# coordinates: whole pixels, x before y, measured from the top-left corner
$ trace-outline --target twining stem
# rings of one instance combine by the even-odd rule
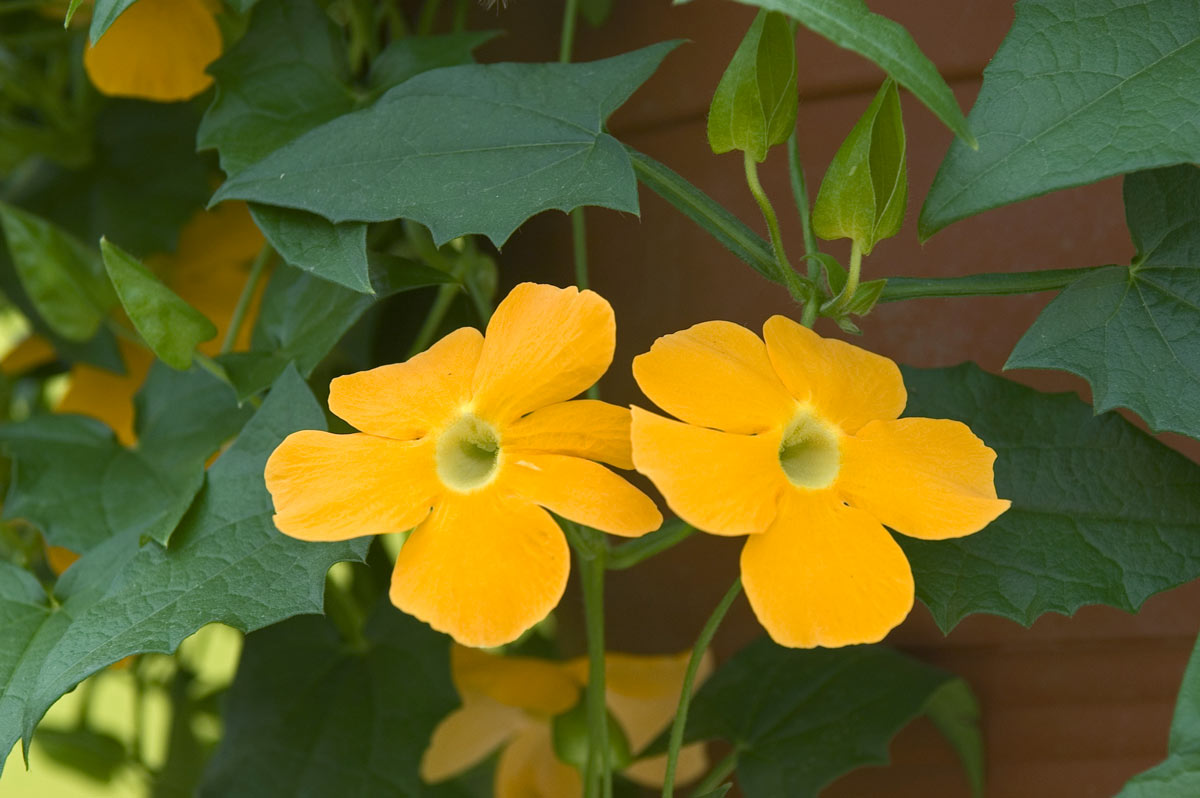
[[[240,294],[220,349],[221,355],[230,352],[236,343],[258,286],[273,256],[274,251],[270,244],[264,244],[252,264],[245,284]]]
[[[762,186],[758,176],[758,163],[748,151],[743,154],[746,182],[759,207],[767,224],[777,273],[777,281],[786,287],[794,300],[802,304],[808,300],[811,294],[807,287],[799,281],[787,258],[777,217],[769,198]]]
[[[798,136],[794,128],[788,140],[788,157],[790,181],[795,204],[801,221],[804,246],[804,254],[808,261],[807,275],[812,287],[809,298],[804,305],[801,321],[804,326],[811,328],[815,323],[822,299],[823,292],[819,290],[821,268],[815,256],[819,251],[811,222],[808,190],[802,164],[799,157]]]
[[[572,56],[578,6],[578,0],[565,0],[564,13],[561,31],[559,57],[561,63],[569,63]]]
[[[608,570],[624,570],[640,563],[647,559],[676,545],[692,535],[695,531],[694,527],[680,521],[666,523],[659,530],[616,546],[608,553],[607,564]]]
[[[1009,273],[989,273],[939,278],[889,277],[878,302],[889,302],[925,298],[946,298],[972,296],[1025,294],[1061,289],[1105,266],[1098,266]]]
[[[734,601],[741,592],[742,586],[740,577],[734,582],[714,610],[702,629],[693,648],[686,672],[677,711],[670,732],[667,764],[662,794],[663,798],[672,798],[674,791],[674,782],[679,754],[682,746],[688,711],[695,679],[705,652],[711,643],[717,629]]]
[[[739,750],[735,749],[715,764],[706,775],[692,790],[692,796],[703,796],[715,790],[736,768],[739,754]]]
[[[845,303],[849,303],[854,297],[860,282],[863,253],[859,240],[853,240],[852,244],[847,279],[842,294]]]
[[[604,587],[606,552],[604,547],[592,547],[591,556],[580,547],[578,551],[585,610],[585,624],[588,646],[589,674],[585,697],[589,734],[589,743],[584,784],[586,798],[611,795],[612,785],[610,754],[608,742],[605,673],[604,610]]]

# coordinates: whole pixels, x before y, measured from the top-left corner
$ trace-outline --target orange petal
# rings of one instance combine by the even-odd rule
[[[133,97],[164,102],[187,100],[205,90],[212,82],[212,77],[205,73],[206,67],[221,55],[222,42],[220,31],[212,13],[202,0],[139,0],[120,15],[100,40],[84,51],[84,64],[90,80],[102,93],[114,96]]]
[[[302,540],[337,541],[368,535],[405,531],[419,524],[428,514],[441,488],[435,474],[432,441],[400,442],[365,434],[339,435],[306,429],[289,435],[270,456],[265,467],[265,480],[276,510],[274,522],[283,533]]]
[[[487,327],[483,349],[474,380],[475,414],[499,426],[541,407],[572,398],[590,387],[604,374],[612,360],[615,344],[615,320],[610,304],[594,292],[529,283],[517,285],[498,306]]]
[[[958,537],[977,532],[1010,507],[1010,501],[997,499],[993,475],[994,452],[959,421],[916,418],[866,424],[856,435],[844,437],[842,469],[836,486],[850,504],[867,512],[891,528],[910,536],[934,540]]]
[[[397,558],[390,593],[392,603],[467,646],[494,647],[513,641],[554,609],[563,594],[569,570],[569,552],[564,535],[546,511],[531,503],[503,498],[494,489],[465,494],[447,493],[427,520],[420,525],[406,541]]]
[[[755,436],[726,433],[677,422],[634,407],[631,428],[634,460],[639,471],[649,477],[664,497],[669,507],[681,518],[699,529],[715,534],[734,535],[758,533],[766,529],[774,518],[779,493],[787,483],[778,458],[780,434]]]
[[[58,357],[52,343],[40,335],[31,334],[19,342],[5,355],[0,363],[0,372],[7,376],[18,376],[37,367],[54,361]]]
[[[428,349],[405,362],[338,377],[332,381],[328,403],[331,411],[362,431],[406,441],[422,436],[445,423],[469,401],[471,380],[483,345],[483,336],[474,328],[461,328],[447,335]]]
[[[531,725],[517,735],[501,754],[495,773],[495,798],[583,798],[582,777],[576,769],[558,760],[554,753],[549,723],[536,723]]]
[[[633,753],[639,752],[669,726],[675,716],[691,651],[671,656],[646,656],[612,653],[606,655],[606,683],[608,707],[621,725],[626,735]],[[697,689],[713,671],[713,657],[707,651],[701,661],[693,689]]]
[[[764,338],[774,369],[793,396],[801,402],[810,402],[823,418],[840,426],[844,432],[852,433],[872,419],[896,419],[905,407],[907,395],[899,369],[892,360],[839,340],[823,338],[811,330],[783,316],[773,316],[764,324]]]
[[[880,524],[864,512],[843,505],[831,491],[802,492],[795,490],[785,493],[777,520],[765,534],[749,537],[741,555],[741,570],[745,592],[757,617],[774,641],[786,647],[831,647],[878,642],[907,616],[913,604],[914,585],[910,567],[899,546]]]
[[[688,423],[739,433],[756,433],[784,425],[794,413],[795,404],[772,369],[764,344],[754,333],[739,325],[723,321],[712,321],[696,325],[686,330],[659,338],[648,352],[633,359],[633,373],[642,391],[662,409]]]
[[[573,456],[602,462],[624,469],[633,469],[630,439],[630,413],[628,409],[600,401],[584,399],[557,403],[540,408],[504,428],[502,445],[509,449],[539,451]]]
[[[453,680],[460,693],[465,696],[483,696],[503,704],[547,717],[562,713],[574,706],[579,696],[580,684],[573,675],[562,663],[531,657],[507,657],[456,644],[451,650],[451,663]]]
[[[420,762],[420,776],[426,783],[435,783],[451,777],[472,767],[530,723],[529,718],[520,709],[502,704],[485,697],[464,700],[464,705],[443,719],[435,729]]]
[[[83,363],[74,364],[69,373],[70,380],[68,388],[55,408],[56,412],[81,414],[100,420],[113,429],[122,445],[131,446],[136,442],[133,399],[142,385],[154,359],[148,350],[129,341],[119,340],[118,346],[125,365],[126,374],[118,374]]]
[[[502,477],[506,489],[567,519],[608,533],[630,537],[637,537],[658,528],[662,522],[662,516],[651,499],[624,479],[603,466],[588,460],[563,455],[526,452],[509,455],[506,451],[506,460]]]
[[[686,784],[699,778],[710,768],[705,743],[694,743],[682,747],[676,762],[675,784]],[[635,762],[622,771],[622,775],[635,782],[651,788],[661,787],[665,779],[668,758],[666,754],[645,758]]]
[[[56,576],[60,576],[72,565],[80,559],[80,555],[73,551],[64,547],[45,544],[45,555],[47,564]]]

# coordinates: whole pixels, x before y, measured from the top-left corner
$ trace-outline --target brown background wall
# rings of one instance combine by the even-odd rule
[[[1162,759],[1177,687],[1199,623],[1200,584],[1151,599],[1137,617],[1105,607],[1085,608],[1074,617],[1044,616],[1030,631],[996,617],[974,616],[944,638],[921,605],[887,642],[968,678],[983,704],[990,795],[997,798],[1113,795],[1130,776]],[[615,367],[603,384],[605,399],[646,404],[629,377],[628,363],[657,337],[707,319],[729,319],[757,329],[770,313],[797,314],[783,290],[760,278],[657,196],[643,189],[641,219],[593,208],[588,213],[592,284],[617,309],[619,337]],[[1010,206],[951,226],[922,247],[916,240],[916,214],[952,136],[922,105],[905,95],[904,110],[909,139],[911,197],[907,223],[901,235],[880,245],[866,263],[867,276],[959,274],[1128,262],[1133,253],[1124,225],[1119,179]],[[762,232],[763,225],[743,182],[740,156],[712,156],[703,129],[711,92],[754,13],[744,5],[708,0],[673,8],[667,0],[616,0],[616,14],[602,30],[581,29],[576,59],[604,57],[668,38],[689,39],[614,119],[611,128],[622,140],[665,162]],[[686,649],[735,574],[740,541],[697,535],[673,551],[609,580],[609,637],[613,649],[652,653]],[[997,373],[1013,346],[1051,296],[919,301],[882,306],[864,322],[860,344],[914,366],[946,366],[970,359]],[[945,74],[965,110],[974,101],[984,66],[1012,23],[1010,0],[872,0],[872,9],[903,23]],[[882,76],[875,66],[804,31],[799,34],[801,150],[813,191],[839,143],[871,98]],[[893,765],[854,773],[826,791],[831,796],[966,796],[968,790],[950,748],[925,721],[901,733],[892,747]],[[507,283],[530,278],[563,284],[573,283],[567,220],[556,212],[536,218],[513,237],[500,259]],[[484,60],[550,60],[556,56],[561,2],[513,0],[497,20],[510,34],[481,53]],[[785,155],[777,151],[764,166],[763,181],[783,219],[785,240],[798,255],[801,235],[791,210]],[[717,637],[716,652],[724,658],[761,631],[741,600]],[[1063,374],[1015,372],[1007,376],[1045,390],[1076,390],[1087,398],[1087,384]],[[1197,459],[1200,447],[1177,437],[1167,440]],[[844,258],[846,247],[833,243],[826,248]],[[817,329],[829,336],[839,333],[824,321]],[[497,22],[481,15],[479,26]]]

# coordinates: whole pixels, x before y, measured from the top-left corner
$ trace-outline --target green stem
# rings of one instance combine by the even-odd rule
[[[851,248],[850,261],[848,271],[847,280],[842,292],[842,296],[847,304],[852,300],[856,292],[860,282],[862,261],[863,255],[861,245],[857,240],[853,240]]]
[[[418,23],[417,34],[422,36],[426,36],[431,34],[435,25],[437,13],[440,5],[440,0],[425,0]]]
[[[570,62],[572,56],[578,6],[578,0],[566,0],[565,5],[560,39],[559,62],[564,63]]]
[[[470,4],[470,0],[457,0],[454,12],[452,30],[457,33],[465,31],[467,26],[467,15]]]
[[[195,363],[221,381],[231,385],[232,383],[228,374],[222,366],[210,357],[198,351],[193,351],[193,359]]]
[[[741,592],[742,586],[740,577],[734,582],[716,607],[701,631],[693,648],[686,672],[677,711],[670,733],[667,764],[662,794],[663,798],[672,798],[674,791],[674,782],[679,754],[682,747],[685,728],[693,687],[701,661],[713,638],[717,629],[734,601]]]
[[[715,790],[736,768],[739,754],[739,750],[736,748],[715,764],[701,781],[695,787],[692,792],[692,796],[703,796]]]
[[[815,322],[825,293],[820,288],[820,265],[815,257],[819,250],[814,233],[812,229],[808,190],[805,176],[799,156],[797,133],[794,129],[788,140],[788,153],[789,173],[793,196],[801,222],[805,256],[808,261],[807,273],[812,290],[803,310],[801,321],[804,326],[811,328]]]
[[[587,289],[589,285],[586,226],[584,214],[584,209],[582,207],[573,209],[570,215],[572,228],[573,254],[576,286],[581,290]]]
[[[605,678],[604,604],[605,549],[594,549],[590,558],[582,551],[578,552],[585,611],[585,622],[588,646],[589,675],[585,698],[588,718],[589,742],[585,782],[585,798],[611,794],[611,767],[609,759]]]
[[[245,284],[240,294],[220,349],[220,353],[224,354],[232,350],[239,336],[243,324],[259,284],[274,253],[270,244],[264,244],[252,264]]]
[[[1091,273],[1102,266],[1005,273],[989,273],[939,278],[889,277],[878,302],[887,302],[929,298],[946,298],[972,296],[1024,294],[1061,289]]]
[[[326,583],[324,613],[338,628],[347,644],[355,651],[366,651],[369,646],[364,634],[366,618],[365,614],[351,593],[340,586],[331,578],[327,576]]]
[[[446,283],[438,287],[438,293],[430,309],[409,350],[408,357],[410,358],[428,348],[432,342],[442,321],[452,305],[460,288],[459,283]]]
[[[614,547],[608,556],[607,565],[608,570],[623,570],[634,566],[676,545],[692,535],[696,530],[680,520],[663,525],[659,530]]]
[[[744,168],[746,182],[759,207],[767,224],[778,277],[777,281],[786,286],[795,301],[804,304],[810,297],[812,293],[800,283],[786,256],[777,216],[768,196],[762,186],[758,176],[758,163],[748,151],[744,153]]]

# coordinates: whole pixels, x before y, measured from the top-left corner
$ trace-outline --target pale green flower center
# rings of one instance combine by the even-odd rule
[[[798,487],[809,489],[821,489],[829,487],[836,479],[840,465],[840,450],[837,431],[806,408],[801,408],[786,429],[782,438],[779,451],[780,463],[789,481]]]
[[[451,489],[461,492],[470,492],[486,486],[495,477],[500,452],[499,437],[493,426],[469,413],[465,413],[439,436],[436,446],[437,473],[442,482]]]

